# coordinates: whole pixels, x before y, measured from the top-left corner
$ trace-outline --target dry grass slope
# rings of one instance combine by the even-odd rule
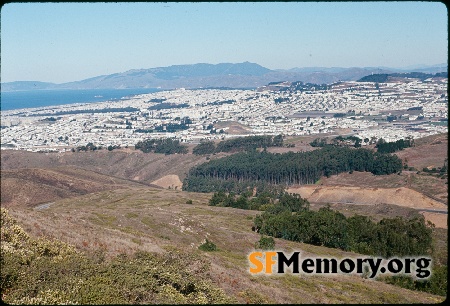
[[[255,242],[259,240],[259,235],[251,231],[252,219],[259,212],[220,207],[207,206],[211,194],[200,194],[181,191],[139,187],[139,188],[102,191],[57,201],[47,209],[35,210],[22,206],[11,207],[10,212],[32,236],[47,236],[75,245],[77,249],[82,251],[105,250],[109,257],[122,253],[130,254],[140,250],[162,253],[175,249],[197,252],[206,258],[212,265],[209,279],[231,296],[241,303],[392,303],[439,303],[445,298],[421,292],[415,292],[355,276],[298,276],[290,275],[278,277],[272,276],[252,276],[248,272],[247,254],[254,249]],[[275,239],[277,249],[288,252],[299,250],[303,256],[331,256],[340,258],[354,254],[334,249]],[[217,245],[218,250],[214,252],[201,252],[197,248],[206,238]],[[190,198],[194,204],[185,204]]]

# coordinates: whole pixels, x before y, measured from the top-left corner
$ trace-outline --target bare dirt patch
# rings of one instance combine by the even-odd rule
[[[421,212],[421,214],[423,214],[426,220],[428,220],[432,222],[438,228],[442,228],[447,229],[448,227],[448,216],[447,214],[443,214],[430,212]]]
[[[178,176],[173,174],[171,175],[167,175],[159,179],[152,182],[150,183],[164,188],[174,189],[178,189],[181,190],[182,184],[182,182]]]
[[[219,122],[214,125],[215,128],[219,131],[220,129],[227,128],[225,133],[232,135],[246,135],[250,134],[251,130],[250,128],[235,121],[222,121],[224,122]]]
[[[356,171],[352,173],[342,173],[338,175],[333,175],[328,178],[322,177],[318,183],[319,184],[325,186],[345,186],[352,187],[375,188],[397,188],[404,187],[412,189],[426,195],[431,198],[442,203],[447,204],[448,202],[448,190],[447,179],[443,179],[432,176],[422,172],[418,174],[416,171],[404,171],[399,175],[395,174],[391,175],[374,175],[368,172],[358,172]]]
[[[446,158],[448,158],[448,133],[445,133],[422,138],[415,140],[415,146],[413,147],[402,150],[395,153],[398,157],[407,162],[408,166],[416,168],[417,170],[421,170],[425,167],[442,167]]]
[[[430,198],[429,198],[418,192],[404,187],[396,188],[373,188],[330,186],[306,185],[308,186],[294,187],[289,188],[287,192],[293,192],[298,193],[309,201],[319,203],[347,203],[373,205],[378,204],[390,204],[409,207],[417,209],[447,209],[447,206]]]

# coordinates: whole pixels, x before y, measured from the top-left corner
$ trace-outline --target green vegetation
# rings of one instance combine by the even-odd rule
[[[193,154],[200,155],[211,154],[215,153],[216,148],[214,142],[212,141],[203,141],[195,147],[193,149]]]
[[[207,239],[206,238],[205,242],[198,247],[199,250],[210,252],[211,251],[215,251],[217,250],[217,246],[213,243]]]
[[[362,139],[359,138],[355,136],[349,136],[345,137],[341,136],[338,136],[334,138],[329,142],[327,138],[316,138],[309,144],[313,147],[337,146],[351,146],[357,148],[361,147],[361,145]],[[368,141],[367,137],[365,142],[369,142],[369,139]]]
[[[185,108],[189,107],[189,104],[185,103],[180,104],[164,102],[163,103],[157,104],[152,106],[147,109],[150,110],[159,110],[164,109],[181,108]]]
[[[255,249],[269,250],[273,250],[275,247],[275,242],[273,238],[274,237],[266,237],[263,235],[262,235],[259,241],[257,241],[255,245]]]
[[[187,151],[187,146],[181,145],[179,140],[175,140],[170,138],[161,138],[159,139],[147,139],[143,141],[139,141],[135,146],[135,149],[138,149],[146,153],[152,152],[166,154],[166,155],[179,153],[180,154],[186,154],[188,150]]]
[[[221,191],[214,193],[209,202],[209,206],[214,206],[231,207],[250,210],[270,210],[270,211],[282,209],[286,209],[292,212],[297,212],[309,208],[309,204],[307,200],[303,199],[297,194],[292,194],[274,189],[271,190],[267,188],[262,190],[260,190],[256,196],[252,198],[252,194],[249,190],[243,192],[239,195],[235,195],[232,191],[228,195]]]
[[[120,145],[109,145],[107,148],[108,151],[112,151],[116,149],[120,149],[121,148]]]
[[[424,80],[428,78],[435,77],[448,77],[448,73],[446,72],[441,72],[434,74],[425,73],[421,72],[410,72],[408,73],[402,73],[380,74],[375,74],[366,76],[358,80],[358,82],[385,82],[387,81],[389,77],[411,78],[417,78],[423,81]]]
[[[412,138],[408,137],[405,140],[403,139],[398,140],[394,142],[387,142],[382,138],[379,139],[375,147],[377,148],[377,152],[382,153],[392,153],[403,149],[406,148],[414,146],[414,141]]]
[[[366,216],[356,215],[347,218],[342,214],[327,207],[322,207],[318,212],[309,210],[305,207],[297,212],[282,206],[278,205],[255,217],[253,229],[261,234],[294,241],[340,249],[368,255],[379,256],[386,258],[410,256],[421,256],[432,255],[433,250],[432,243],[432,234],[434,225],[426,221],[422,216],[409,219],[404,219],[400,217],[383,219],[377,223],[373,222]],[[412,290],[417,290],[445,296],[447,292],[447,265],[436,264],[432,269],[432,276],[427,280],[416,280],[408,276],[403,275],[380,277],[379,280]]]
[[[91,142],[86,145],[75,147],[77,148],[72,148],[71,152],[88,151],[92,151],[101,150],[102,148],[103,147],[99,146],[98,147]]]
[[[300,92],[309,91],[313,91],[326,90],[331,89],[332,85],[322,84],[304,83],[300,81],[298,81],[292,83],[291,88],[292,89],[296,91],[302,91]]]
[[[193,153],[198,155],[207,154],[217,153],[222,152],[236,152],[254,150],[258,148],[277,147],[283,147],[283,135],[272,136],[268,135],[269,136],[253,136],[241,137],[225,140],[218,143],[216,148],[214,142],[209,141],[202,142],[193,149]]]
[[[133,255],[120,255],[107,261],[101,253],[88,255],[76,251],[73,247],[55,240],[50,240],[43,238],[33,239],[7,214],[6,210],[1,209],[1,252],[0,293],[4,302],[12,304],[127,304],[180,303],[184,304],[229,303],[237,302],[226,295],[222,290],[206,280],[209,269],[209,263],[195,253],[172,251],[161,255],[145,252],[137,252]]]
[[[385,282],[391,284],[412,290],[415,290],[427,292],[443,296],[447,296],[448,278],[448,272],[447,265],[443,265],[441,266],[437,266],[432,269],[432,275],[428,281],[419,280],[415,280],[405,275],[387,276],[379,279]]]
[[[230,191],[244,190],[249,187],[253,187],[260,183],[275,184],[303,184],[314,183],[324,175],[328,177],[335,174],[352,171],[363,171],[370,172],[376,175],[391,174],[402,170],[402,161],[395,155],[381,154],[363,148],[354,149],[343,147],[325,147],[318,150],[307,152],[274,154],[267,152],[261,152],[253,151],[240,153],[207,162],[192,168],[183,182],[183,190],[199,192]]]
[[[281,206],[275,210],[267,210],[262,214],[257,216],[254,221],[255,229],[259,233],[279,238],[345,250],[370,255],[375,255],[384,257],[422,255],[431,253],[432,233],[431,226],[425,222],[423,217],[418,217],[408,220],[398,217],[391,219],[384,219],[377,223],[372,222],[368,217],[357,215],[347,218],[342,214],[327,207],[323,207],[316,212],[305,209],[293,212]]]
[[[153,129],[135,129],[134,132],[137,133],[147,133],[160,132],[158,133],[164,132],[168,132],[172,133],[178,131],[186,130],[189,129],[189,124],[193,123],[192,122],[192,121],[189,117],[185,117],[181,119],[179,117],[176,119],[180,120],[180,123],[174,123],[162,124],[157,126]]]
[[[342,118],[346,116],[348,114],[344,113],[337,113],[333,114],[333,117],[336,118]]]

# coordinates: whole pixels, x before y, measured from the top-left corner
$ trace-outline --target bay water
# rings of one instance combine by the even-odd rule
[[[0,110],[2,111],[27,108],[31,108],[79,103],[91,103],[107,101],[112,101],[136,95],[156,92],[161,90],[160,89],[148,88],[139,88],[135,89],[99,89],[77,90],[39,90],[25,91],[1,92],[0,97]]]

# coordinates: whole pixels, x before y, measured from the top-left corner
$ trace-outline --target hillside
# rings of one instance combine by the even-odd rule
[[[139,250],[170,257],[173,250],[190,258],[199,257],[207,263],[208,268],[199,274],[196,267],[188,271],[188,279],[200,277],[221,290],[233,301],[241,303],[437,303],[445,298],[418,291],[412,291],[378,281],[366,279],[356,275],[310,276],[286,275],[282,277],[253,276],[249,274],[247,256],[261,236],[252,230],[253,218],[262,212],[227,207],[207,206],[212,194],[180,191],[180,183],[191,167],[207,161],[207,157],[190,154],[166,155],[121,149],[123,150],[69,153],[35,153],[23,151],[1,151],[1,203],[32,237],[50,237],[71,244],[79,251],[98,259],[101,254],[114,263],[118,254],[134,255]],[[437,214],[423,209],[446,210],[447,185],[444,180],[422,172],[403,171],[401,175],[376,175],[356,171],[322,178],[316,184],[288,190],[300,194],[310,200],[312,211],[328,205],[348,216],[355,214],[365,215],[377,221],[385,217],[402,216],[408,218],[416,216],[419,212],[438,226],[434,229],[435,256],[440,263],[447,262],[446,214]],[[437,135],[416,140],[416,146],[400,152],[410,166],[442,165],[447,155],[447,135]],[[300,251],[302,256],[355,257],[354,253],[275,238],[276,249],[288,252]],[[293,137],[287,142],[296,144],[293,150],[313,150],[308,144],[313,138],[309,137]],[[214,243],[219,250],[212,252],[205,252],[197,249],[206,239]],[[208,158],[219,158],[225,154],[219,153]],[[429,158],[430,147],[436,153]],[[434,199],[422,193],[433,193]],[[184,268],[190,265],[180,260]]]
[[[365,76],[357,81],[360,82],[386,82],[392,79],[411,79],[411,78],[423,80],[434,77],[439,78],[439,77],[448,78],[448,73],[446,72],[438,72],[434,74],[421,72],[411,72],[407,73],[388,73],[390,74],[382,73],[374,74]]]
[[[223,87],[234,88],[255,88],[266,85],[271,82],[287,81],[292,82],[301,81],[306,83],[327,84],[339,81],[353,81],[372,74],[386,74],[402,70],[396,68],[378,67],[354,67],[346,68],[336,67],[330,68],[320,67],[295,68],[287,70],[271,70],[255,63],[245,62],[241,63],[228,63],[210,64],[202,63],[190,65],[177,65],[144,69],[136,69],[105,75],[97,76],[82,80],[59,84],[28,81],[1,83],[2,91],[32,90],[43,89],[112,89],[135,88],[159,88],[170,89],[183,87],[188,88],[219,88]],[[427,67],[422,67],[420,71],[447,71],[444,65],[436,67],[431,67],[427,70]]]
[[[203,257],[210,266],[208,273],[203,276],[205,280],[220,288],[230,297],[241,303],[426,303],[441,302],[445,298],[426,293],[399,288],[382,282],[365,279],[358,276],[335,275],[331,276],[302,276],[287,275],[280,277],[251,276],[248,272],[247,254],[253,250],[259,235],[251,230],[253,216],[260,212],[220,207],[207,206],[209,194],[196,194],[180,191],[149,188],[134,188],[98,192],[64,200],[59,200],[45,209],[35,210],[20,206],[11,207],[10,214],[34,237],[49,236],[74,245],[79,251],[90,252],[97,250],[103,250],[108,258],[113,259],[115,255],[120,253],[131,254],[139,250],[163,254],[175,249],[187,254],[194,253]],[[356,256],[355,254],[329,248],[275,239],[277,249],[286,251],[299,250],[304,257],[321,256],[335,257]],[[206,252],[196,249],[206,238],[217,245],[218,250],[214,252]],[[193,204],[186,204],[187,200],[192,200]]]
[[[68,167],[57,167],[59,168],[47,169],[28,168],[13,170],[1,170],[1,202],[2,206],[7,207],[19,205],[29,207],[41,203],[50,202],[61,199],[74,197],[94,192],[132,187],[142,186],[141,183],[130,181],[115,177],[104,175],[78,168]]]
[[[56,153],[43,154],[24,151],[16,151],[4,150],[1,155],[1,170],[8,170],[26,168],[52,168],[62,166],[71,166],[101,173],[107,175],[120,177],[145,183],[149,183],[166,175],[174,174],[179,176],[181,180],[192,166],[206,161],[206,156],[197,156],[190,154],[180,154],[168,155],[153,153],[144,153],[138,150],[119,151],[115,150],[110,152],[106,150],[60,154]]]

